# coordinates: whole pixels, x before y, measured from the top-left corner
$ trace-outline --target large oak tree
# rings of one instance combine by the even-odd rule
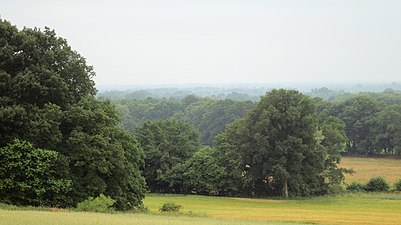
[[[241,186],[236,188],[248,194],[261,196],[265,195],[299,196],[323,194],[327,191],[328,183],[337,182],[341,177],[341,170],[337,180],[333,173],[338,170],[335,163],[339,161],[337,157],[341,148],[331,148],[325,147],[324,143],[330,144],[343,140],[334,136],[328,140],[323,136],[330,131],[336,132],[342,128],[334,123],[319,130],[318,119],[315,106],[310,98],[296,91],[279,89],[267,93],[245,117],[227,128],[225,132],[217,138],[217,147],[221,160],[227,162],[228,167],[227,174]],[[231,190],[235,190],[235,186],[231,184]]]
[[[92,79],[95,74],[92,67],[87,65],[85,58],[71,48],[65,39],[56,36],[55,32],[47,27],[43,30],[26,28],[19,30],[8,22],[0,18],[0,148],[6,146],[15,139],[29,141],[35,147],[53,150],[61,154],[68,165],[68,170],[64,178],[73,181],[71,192],[67,193],[56,193],[72,199],[74,204],[89,197],[94,197],[102,193],[110,196],[116,200],[115,206],[119,209],[128,209],[140,205],[143,197],[145,184],[139,170],[143,163],[143,152],[138,143],[132,135],[118,127],[118,115],[114,107],[108,102],[95,99],[96,90]],[[36,202],[33,200],[24,200],[21,204],[25,202]]]

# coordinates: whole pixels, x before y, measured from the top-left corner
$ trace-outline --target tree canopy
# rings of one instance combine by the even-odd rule
[[[246,116],[233,127],[229,127],[230,131],[224,133],[219,137],[217,148],[225,152],[229,155],[239,155],[240,162],[233,160],[233,164],[243,168],[235,168],[242,173],[234,175],[237,179],[241,179],[242,186],[253,195],[272,195],[295,196],[323,194],[326,190],[324,171],[328,169],[326,161],[331,154],[338,154],[323,147],[322,142],[324,138],[322,131],[318,129],[317,115],[315,106],[310,98],[296,91],[279,89],[271,91],[258,102],[255,108],[249,111]]]
[[[21,205],[46,206],[62,206],[69,202],[69,198],[63,195],[71,190],[72,184],[71,180],[62,177],[59,170],[67,169],[62,162],[61,157],[57,152],[45,149],[35,148],[28,142],[16,139],[4,147],[0,148],[0,164],[2,165],[0,169],[0,198],[4,202],[11,204]]]
[[[172,182],[170,174],[174,166],[187,160],[199,149],[199,133],[189,124],[187,122],[175,120],[158,120],[156,121],[147,121],[140,127],[136,131],[138,138],[144,150],[145,156],[145,165],[143,169],[143,173],[150,191],[157,192],[172,192],[179,193],[183,192],[183,188],[182,183]]]
[[[56,193],[59,197],[68,196],[72,201],[64,205],[70,204],[75,205],[79,202],[90,197],[95,197],[103,193],[116,199],[115,207],[119,209],[130,209],[141,204],[145,188],[144,180],[140,173],[140,168],[143,164],[143,152],[135,138],[128,132],[118,128],[119,120],[117,111],[110,102],[95,99],[96,90],[92,79],[95,74],[92,67],[87,65],[85,58],[71,48],[65,39],[56,36],[55,31],[48,28],[43,30],[26,28],[19,30],[8,22],[0,19],[0,148],[3,154],[1,160],[4,167],[11,166],[12,162],[10,158],[5,158],[7,151],[14,149],[9,146],[16,139],[29,142],[29,151],[43,155],[43,160],[54,157],[53,153],[61,156],[61,163],[66,165],[66,172],[60,169],[55,171],[61,178],[73,181],[70,191]],[[12,203],[26,204],[51,201],[50,196],[46,195],[29,195],[32,199]],[[22,154],[20,161],[29,160],[30,154]],[[44,179],[53,179],[53,174],[44,173]],[[31,169],[40,165],[31,165]],[[0,201],[7,198],[2,195]],[[39,160],[32,163],[39,164]],[[26,167],[21,170],[30,169]]]

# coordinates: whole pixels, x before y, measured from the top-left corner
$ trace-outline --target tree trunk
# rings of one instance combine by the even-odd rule
[[[284,198],[288,198],[288,182],[287,178],[286,178],[283,183],[283,188],[282,193],[283,191],[283,196]]]

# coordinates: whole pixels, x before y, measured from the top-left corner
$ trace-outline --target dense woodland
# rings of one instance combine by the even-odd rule
[[[233,99],[186,95],[176,98],[156,98],[145,94],[140,98],[115,98],[110,100],[97,96],[93,78],[95,74],[92,67],[87,65],[85,59],[70,47],[65,39],[56,36],[55,32],[47,28],[43,30],[26,28],[19,30],[5,20],[0,20],[0,162],[0,201],[8,204],[44,206],[72,207],[86,199],[104,194],[116,200],[114,206],[121,211],[140,207],[146,192],[178,193],[235,196],[311,196],[331,193],[338,189],[347,170],[336,167],[342,155],[399,155],[401,143],[401,94],[391,89],[378,93],[356,93],[334,92],[326,88],[313,90],[307,95],[295,90],[283,89],[272,89],[255,100]]]
[[[344,154],[361,155],[399,155],[401,151],[398,147],[401,143],[399,139],[401,128],[399,124],[401,114],[401,92],[389,89],[379,92],[346,93],[342,91],[335,91],[324,88],[319,88],[305,94],[310,96],[316,107],[320,117],[331,116],[341,120],[345,127],[344,130],[347,136],[346,147]],[[162,120],[169,119],[182,120],[187,122],[201,133],[201,145],[213,146],[216,136],[223,131],[226,126],[235,120],[244,116],[246,112],[255,107],[258,101],[242,101],[227,99],[221,100],[211,97],[198,97],[191,94],[183,98],[155,98],[148,96],[141,100],[129,98],[111,100],[121,115],[121,126],[135,134],[135,129],[139,127],[147,120]]]

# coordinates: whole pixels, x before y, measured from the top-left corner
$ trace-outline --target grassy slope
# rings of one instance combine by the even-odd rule
[[[401,159],[379,158],[374,158],[352,157],[343,157],[342,161],[340,165],[342,167],[355,170],[355,174],[351,175],[346,175],[346,183],[351,183],[349,182],[354,181],[367,182],[371,178],[377,176],[381,176],[383,177],[392,184],[401,178]]]
[[[165,202],[174,202],[183,206],[182,212],[191,212],[195,214],[204,215],[210,218],[249,221],[284,221],[289,222],[294,221],[307,223],[330,224],[401,224],[401,194],[348,194],[346,195],[318,197],[314,198],[297,200],[274,200],[229,198],[197,196],[163,195],[150,195],[145,198],[145,205],[152,211],[156,211]]]

